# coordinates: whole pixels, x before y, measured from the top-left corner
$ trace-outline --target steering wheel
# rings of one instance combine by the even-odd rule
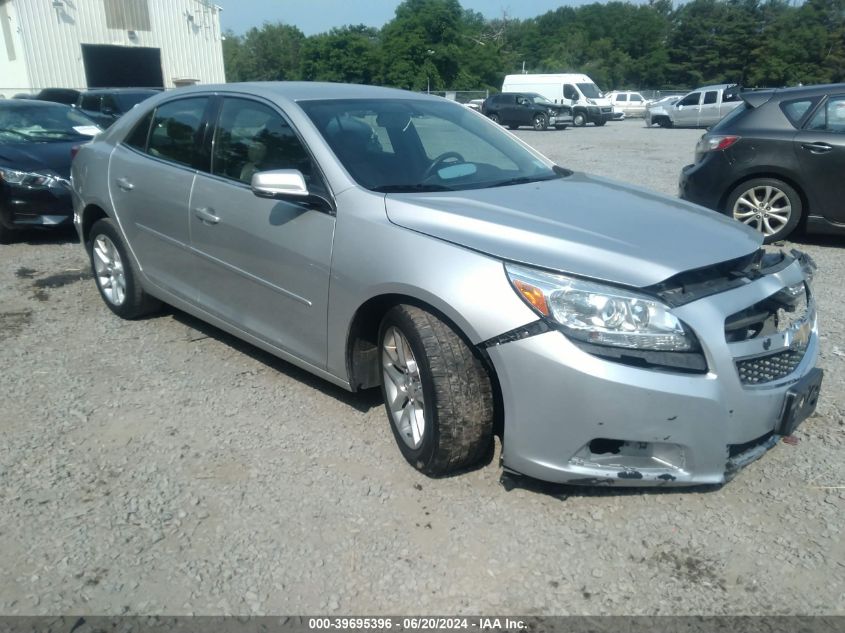
[[[455,160],[458,162],[462,163],[466,162],[463,156],[459,153],[455,151],[448,151],[441,154],[435,158],[423,174],[422,180],[426,181],[433,176],[436,171],[443,166],[443,164],[450,160]]]

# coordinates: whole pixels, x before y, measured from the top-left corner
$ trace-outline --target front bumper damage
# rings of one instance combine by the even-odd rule
[[[819,353],[815,302],[806,283],[807,301],[802,315],[780,330],[743,338],[725,327],[748,313],[749,307],[762,305],[785,288],[803,284],[805,277],[800,261],[787,257],[777,265],[740,279],[727,276],[724,284],[713,281],[688,284],[687,296],[674,295],[673,311],[698,336],[707,365],[705,372],[689,373],[624,364],[590,354],[553,328],[536,327],[485,348],[498,376],[504,403],[504,431],[502,460],[505,471],[559,483],[625,486],[678,486],[723,483],[774,446],[784,431],[783,421],[791,388],[822,373],[814,368]],[[676,289],[665,287],[662,298],[670,301]]]

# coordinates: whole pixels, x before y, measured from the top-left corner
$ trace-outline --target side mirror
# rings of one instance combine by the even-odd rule
[[[335,206],[331,198],[321,194],[314,194],[309,192],[303,175],[299,170],[291,169],[283,169],[258,172],[251,177],[251,189],[254,195],[264,198],[285,200],[302,203],[308,206],[323,210],[333,214],[335,210]]]
[[[274,170],[254,173],[251,180],[251,189],[256,196],[268,198],[297,198],[304,199],[310,196],[303,174],[297,170]]]

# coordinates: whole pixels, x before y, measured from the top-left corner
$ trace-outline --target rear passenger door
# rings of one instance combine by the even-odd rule
[[[703,94],[698,122],[698,127],[708,127],[718,122],[721,117],[720,113],[719,94],[719,90],[707,90]]]
[[[795,150],[800,163],[807,196],[822,208],[809,208],[810,214],[823,216],[829,220],[840,223],[845,223],[845,137],[845,93],[830,97],[818,106],[803,129],[795,136]]]
[[[250,187],[252,176],[257,172],[281,169],[297,169],[303,173],[310,191],[328,196],[327,186],[311,156],[288,121],[273,104],[249,98],[225,97],[219,100],[213,139],[210,169],[198,173],[191,198],[189,220],[194,261],[190,273],[198,290],[198,302],[206,311],[248,333],[321,368],[326,364],[326,325],[329,278],[335,218],[331,210],[309,207],[304,204],[256,197]]]
[[[156,285],[183,298],[192,299],[194,292],[186,271],[192,265],[188,219],[188,204],[196,170],[207,162],[208,157],[203,150],[207,111],[210,101],[208,95],[166,101],[145,116],[111,155],[109,170],[109,187],[117,218],[146,277]]]

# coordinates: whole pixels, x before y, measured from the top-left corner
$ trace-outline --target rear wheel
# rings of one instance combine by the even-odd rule
[[[104,301],[111,311],[124,319],[135,319],[160,309],[161,303],[143,291],[139,281],[139,272],[134,262],[129,256],[122,238],[110,219],[101,219],[93,225],[87,246],[97,287]]]
[[[546,116],[542,114],[536,114],[533,119],[533,128],[538,131],[542,131],[547,129],[548,124],[548,120]]]
[[[582,112],[576,112],[573,116],[573,125],[576,127],[584,127],[587,122],[586,114]]]
[[[598,121],[594,122],[595,126],[600,127],[605,125],[607,121],[603,119]]]
[[[463,340],[446,324],[434,315],[416,306],[400,305],[388,311],[381,324],[379,335],[379,356],[386,410],[394,436],[402,454],[412,466],[429,476],[447,475],[477,463],[488,451],[492,443],[493,402],[490,378],[481,362]]]
[[[801,198],[791,186],[777,179],[767,178],[757,178],[741,184],[730,193],[726,206],[729,214],[735,219],[762,233],[766,244],[786,238],[796,227],[800,221],[803,211]]]

